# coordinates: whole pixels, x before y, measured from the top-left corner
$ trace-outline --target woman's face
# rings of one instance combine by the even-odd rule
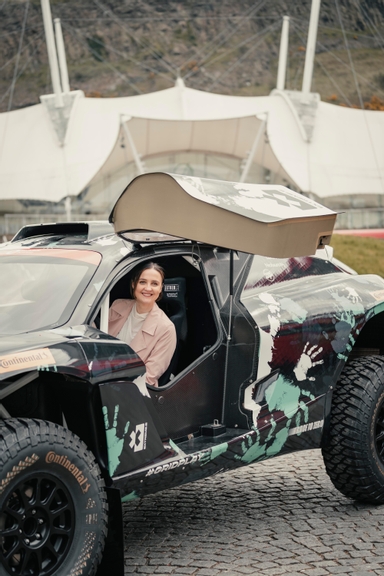
[[[143,271],[140,276],[133,295],[136,301],[147,309],[151,309],[162,291],[162,276],[156,269],[151,268]]]

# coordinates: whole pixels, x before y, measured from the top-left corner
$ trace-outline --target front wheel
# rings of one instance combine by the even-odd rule
[[[10,419],[0,422],[0,572],[14,576],[92,576],[96,571],[102,555],[107,528],[107,505],[103,479],[93,456],[82,441],[70,431],[52,423],[39,420]]]
[[[333,395],[330,422],[330,438],[328,443],[323,449],[323,456],[327,472],[336,488],[345,495],[356,500],[377,504],[384,504],[384,359],[380,357],[365,357],[353,361],[346,366]]]

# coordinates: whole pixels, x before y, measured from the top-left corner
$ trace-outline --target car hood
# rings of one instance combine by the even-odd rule
[[[53,332],[55,331],[42,331],[38,332],[33,332],[24,334],[8,335],[0,335],[0,355],[15,354],[13,353],[38,349],[44,347],[50,347],[61,343],[68,339],[61,335]]]

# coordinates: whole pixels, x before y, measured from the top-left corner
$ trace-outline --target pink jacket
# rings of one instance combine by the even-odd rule
[[[146,382],[154,386],[158,386],[158,378],[165,372],[169,365],[176,347],[176,331],[174,325],[160,308],[155,303],[144,322],[142,327],[131,342],[130,346],[140,357],[145,364],[146,368]],[[114,301],[109,311],[109,324],[108,333],[113,336],[117,337],[132,309],[135,301],[130,299],[119,299]]]

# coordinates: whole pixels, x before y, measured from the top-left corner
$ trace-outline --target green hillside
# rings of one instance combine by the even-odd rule
[[[290,16],[289,50],[286,89],[301,90],[311,0],[244,0],[240,3],[229,0],[193,0],[51,0],[52,17],[61,19],[66,51],[71,89],[82,89],[87,96],[102,97],[126,96],[151,92],[172,87],[180,75],[188,87],[218,93],[248,96],[268,95],[275,86],[283,15]],[[370,1],[338,0],[339,11],[334,2],[321,2],[312,90],[320,93],[322,100],[348,106],[359,106],[376,96],[384,108],[384,0]],[[52,93],[40,0],[7,0],[0,3],[0,112],[39,103],[39,95]]]

